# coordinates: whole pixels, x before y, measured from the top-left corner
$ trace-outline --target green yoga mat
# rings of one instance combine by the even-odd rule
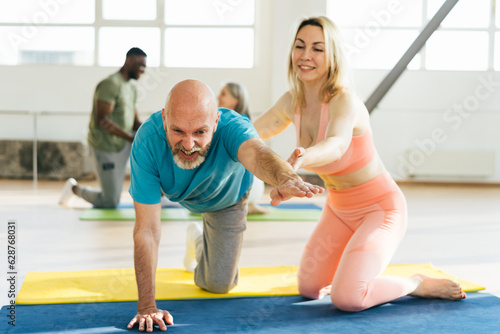
[[[321,213],[321,210],[309,209],[281,209],[269,208],[270,213],[266,214],[252,214],[247,216],[247,221],[318,221]],[[93,221],[135,221],[135,213],[134,209],[127,208],[123,209],[85,209],[80,217],[80,220]],[[161,221],[202,221],[202,216],[198,214],[194,214],[185,209],[163,209],[161,212]]]

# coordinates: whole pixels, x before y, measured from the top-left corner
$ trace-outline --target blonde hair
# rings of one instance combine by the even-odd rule
[[[288,79],[293,97],[294,105],[302,107],[305,106],[304,88],[293,67],[292,59],[296,39],[298,34],[303,27],[308,26],[316,26],[322,29],[325,42],[325,54],[327,63],[328,73],[327,79],[321,88],[319,95],[323,102],[327,102],[342,90],[346,85],[347,70],[346,67],[347,63],[341,43],[341,37],[340,30],[329,18],[322,16],[303,19],[296,31],[289,54],[288,73]]]
[[[229,92],[234,98],[238,99],[238,103],[235,107],[234,110],[240,114],[245,115],[250,119],[249,102],[248,93],[244,85],[234,82],[229,82],[225,84],[225,86]]]

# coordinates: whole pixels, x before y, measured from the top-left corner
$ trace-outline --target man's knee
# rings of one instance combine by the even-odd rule
[[[102,198],[101,203],[99,203],[98,207],[101,208],[115,208],[118,206],[120,199],[120,197],[118,196],[108,196]]]
[[[233,289],[237,284],[237,279],[233,278],[225,278],[221,279],[220,277],[215,278],[213,277],[206,277],[203,283],[199,280],[195,280],[195,284],[201,288],[210,292],[218,294],[223,294],[227,293]]]
[[[232,283],[231,284],[227,283],[227,284],[219,282],[216,283],[211,283],[207,284],[207,286],[206,290],[207,290],[210,292],[218,294],[224,294],[229,292],[237,285]]]

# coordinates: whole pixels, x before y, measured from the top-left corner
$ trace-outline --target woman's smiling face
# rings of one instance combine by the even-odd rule
[[[292,63],[294,70],[301,81],[305,83],[313,83],[317,81],[326,81],[328,75],[328,71],[325,50],[325,42],[322,28],[317,26],[307,25],[302,28],[298,33],[295,42],[292,57]]]

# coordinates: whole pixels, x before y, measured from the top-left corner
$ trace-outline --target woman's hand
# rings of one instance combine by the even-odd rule
[[[294,171],[297,171],[303,164],[304,160],[304,156],[306,152],[306,150],[302,147],[297,147],[292,153],[290,157],[289,157],[287,161],[292,167]]]

